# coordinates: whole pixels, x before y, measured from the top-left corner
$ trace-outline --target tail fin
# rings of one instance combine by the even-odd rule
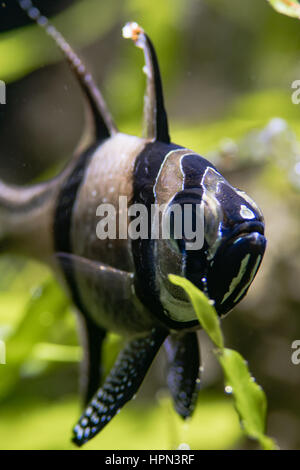
[[[52,228],[53,222],[52,217],[55,200],[55,181],[51,181],[37,185],[25,187],[19,187],[6,184],[0,180],[0,251],[8,251],[27,255],[41,259],[49,255],[52,251]]]

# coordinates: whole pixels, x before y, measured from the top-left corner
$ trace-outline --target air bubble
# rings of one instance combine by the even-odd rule
[[[231,386],[227,385],[225,388],[225,393],[230,394],[232,394],[233,390]]]
[[[294,167],[294,172],[298,175],[300,176],[300,161],[296,163]]]
[[[43,287],[41,286],[37,287],[35,287],[31,289],[31,295],[33,299],[37,299],[41,297],[43,292]]]
[[[186,443],[181,443],[180,445],[179,443],[178,450],[191,450],[190,446]]]

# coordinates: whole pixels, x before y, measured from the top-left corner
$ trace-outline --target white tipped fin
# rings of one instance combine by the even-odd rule
[[[143,70],[147,78],[146,92],[144,100],[144,137],[153,140],[158,140],[166,143],[170,143],[167,114],[165,110],[164,103],[161,79],[158,62],[154,48],[149,38],[146,34],[142,27],[135,22],[129,22],[123,27],[122,32],[123,37],[132,40],[136,46],[143,50],[145,60],[145,64]]]

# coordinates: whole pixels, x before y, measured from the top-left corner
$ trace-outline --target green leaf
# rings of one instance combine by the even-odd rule
[[[272,7],[278,12],[291,17],[300,18],[300,5],[298,1],[288,0],[268,0]]]
[[[190,299],[201,325],[206,332],[218,348],[216,354],[224,373],[226,380],[226,386],[233,395],[235,407],[239,416],[242,428],[249,437],[258,440],[264,450],[272,450],[277,449],[276,445],[272,439],[265,435],[265,429],[267,402],[265,394],[263,390],[256,382],[249,372],[247,363],[241,355],[236,351],[230,349],[224,348],[224,342],[219,319],[215,309],[203,292],[194,286],[191,282],[184,278],[169,274],[169,278],[172,283],[183,288]]]
[[[47,340],[50,326],[61,320],[69,304],[69,302],[61,289],[55,281],[51,279],[37,289],[35,291],[26,307],[22,318],[12,336],[10,336],[6,342],[6,365],[1,367],[0,396],[0,400],[6,397],[11,391],[20,378],[20,372],[23,365],[30,357],[36,343]]]
[[[226,386],[230,388],[230,393],[233,393],[235,406],[240,418],[241,424],[248,436],[258,440],[264,449],[275,449],[275,445],[271,439],[264,435],[266,418],[267,402],[265,394],[263,390],[256,382],[249,372],[247,363],[244,359],[238,352],[231,349],[224,348],[222,351],[217,352],[218,359],[223,369],[226,380]]]
[[[31,358],[38,360],[52,362],[79,362],[82,357],[82,349],[78,346],[74,346],[42,342],[35,345],[32,351]]]
[[[169,275],[169,278],[172,283],[181,287],[184,289],[190,299],[196,314],[200,323],[203,328],[213,341],[219,348],[223,348],[224,344],[222,332],[220,326],[220,322],[217,314],[214,308],[205,294],[194,286],[191,282],[184,278],[176,275]]]

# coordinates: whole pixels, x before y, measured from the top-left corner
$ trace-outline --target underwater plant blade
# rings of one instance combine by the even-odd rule
[[[216,312],[214,308],[205,294],[194,286],[191,282],[184,278],[176,275],[169,275],[169,278],[172,283],[181,287],[185,290],[190,299],[198,319],[200,323],[203,328],[213,341],[219,348],[223,348],[224,342],[222,332],[220,326],[220,322]]]
[[[250,374],[247,363],[243,357],[235,350],[224,348],[223,350],[216,353],[225,375],[227,387],[230,387],[230,392],[233,393],[235,407],[238,413],[242,427],[248,436],[258,440],[264,449],[274,449],[277,447],[270,437],[265,436],[265,427],[267,406],[267,402],[265,394],[262,388],[256,383],[254,378]]]
[[[0,401],[10,394],[13,388],[20,379],[21,371],[22,367],[30,358],[36,345],[48,338],[50,326],[61,320],[69,305],[69,301],[61,289],[55,281],[51,279],[36,289],[24,309],[22,317],[15,330],[6,342],[7,360],[8,367],[5,370],[5,380],[1,381],[0,386]]]
[[[189,281],[178,276],[173,275],[169,275],[170,281],[177,285],[181,286],[187,293],[191,301],[200,323],[203,328],[218,348],[216,354],[224,373],[226,380],[226,385],[233,392],[234,405],[239,416],[241,425],[248,437],[255,439],[259,442],[262,448],[266,450],[274,450],[278,448],[273,440],[264,434],[265,430],[267,403],[266,395],[261,387],[256,383],[254,378],[250,374],[247,363],[243,357],[236,351],[224,347],[224,342],[220,324],[217,314],[213,306],[209,302],[206,296]]]

